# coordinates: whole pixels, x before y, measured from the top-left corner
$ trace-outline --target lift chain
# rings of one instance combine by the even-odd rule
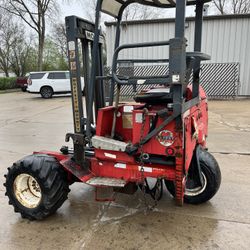
[[[142,124],[140,132],[140,136],[139,149],[140,155],[139,160],[140,158],[140,168],[141,176],[142,188],[141,188],[143,195],[144,203],[147,208],[148,208],[148,206],[146,198],[145,182],[144,171],[144,167],[143,154],[144,156],[142,140],[144,135],[145,126],[145,122],[146,118],[145,117],[148,112],[148,109],[146,108],[143,109],[142,118]]]
[[[143,144],[141,143],[144,136],[145,125],[146,117],[147,113],[148,115],[148,109],[146,108],[143,109],[142,120],[142,124],[140,132],[140,141],[139,146],[140,158],[139,156],[140,162],[139,160],[140,165],[141,169],[140,167],[142,185],[141,189],[143,194],[144,203],[148,210],[153,210],[157,205],[159,199],[157,198],[160,197],[161,197],[162,189],[162,181],[161,179],[157,179],[157,181],[153,189],[151,190],[145,177],[144,176],[144,163],[143,159],[144,155],[143,148]],[[152,206],[148,204],[146,197],[146,187],[150,195],[153,199],[154,200],[154,204]],[[160,194],[159,192],[160,189]]]

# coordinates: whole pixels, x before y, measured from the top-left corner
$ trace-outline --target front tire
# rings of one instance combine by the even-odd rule
[[[48,86],[45,86],[41,88],[40,93],[43,98],[47,99],[52,98],[53,94],[54,93],[52,88]]]
[[[221,174],[219,166],[215,159],[210,153],[206,151],[201,149],[200,152],[199,157],[201,172],[203,180],[203,187],[196,184],[197,182],[194,177],[187,175],[186,186],[184,197],[184,202],[191,204],[200,204],[205,202],[211,199],[217,192],[220,186],[221,180]],[[165,184],[168,190],[173,197],[175,197],[175,187],[174,182],[165,180]]]
[[[14,211],[20,213],[22,217],[31,220],[40,220],[56,212],[57,209],[63,204],[67,197],[69,190],[66,173],[55,158],[47,155],[32,155],[26,157],[19,161],[13,164],[12,168],[8,168],[8,172],[6,176],[6,181],[4,185],[6,188],[6,195],[9,199],[9,204],[14,206]]]

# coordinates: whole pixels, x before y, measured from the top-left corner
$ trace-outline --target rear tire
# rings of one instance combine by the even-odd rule
[[[53,94],[54,93],[52,88],[48,86],[45,86],[41,88],[40,91],[41,96],[46,99],[52,98]]]
[[[22,92],[26,92],[27,91],[27,87],[21,87]]]
[[[202,187],[200,186],[193,186],[194,180],[189,179],[189,175],[188,177],[187,175],[186,188],[184,196],[184,201],[185,203],[194,204],[200,204],[205,202],[211,199],[217,192],[220,186],[221,180],[221,174],[219,166],[217,162],[213,156],[208,152],[204,150],[200,150],[199,158],[202,176],[204,181],[204,185]],[[175,197],[175,187],[174,182],[166,180],[165,179],[165,184],[168,190],[173,197]]]
[[[31,220],[40,220],[56,212],[57,209],[63,204],[67,197],[69,190],[66,173],[55,158],[47,155],[30,155],[15,163],[8,170],[6,177],[6,181],[4,185],[6,187],[6,191],[5,195],[9,197],[9,204],[14,206],[14,211],[20,213],[22,217]]]

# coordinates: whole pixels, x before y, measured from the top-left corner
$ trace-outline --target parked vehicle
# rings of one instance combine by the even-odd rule
[[[28,79],[28,86],[27,91],[30,93],[40,93],[42,97],[46,99],[51,98],[55,94],[62,94],[69,93],[71,92],[69,71],[44,71],[42,72],[30,72]],[[82,91],[84,87],[84,81],[82,77]]]
[[[27,82],[28,78],[29,77],[17,77],[16,81],[16,85],[20,87],[23,92],[26,92],[28,84]]]

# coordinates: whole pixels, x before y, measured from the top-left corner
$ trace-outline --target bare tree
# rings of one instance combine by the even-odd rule
[[[42,70],[43,55],[45,39],[46,22],[47,14],[52,13],[52,7],[56,8],[55,0],[0,0],[0,7],[4,9],[9,13],[14,15],[20,18],[30,27],[38,34],[38,70]]]
[[[163,16],[163,9],[159,8],[156,8],[145,5],[137,4],[130,4],[125,10],[123,16],[123,20],[139,20],[154,19],[159,18]]]
[[[32,40],[26,41],[25,37],[23,32],[16,40],[15,45],[12,49],[12,51],[10,57],[10,67],[13,72],[17,76],[26,76],[24,75],[28,72],[30,65],[30,63],[34,57],[33,54],[32,56],[34,50],[32,46]]]
[[[65,23],[59,23],[55,24],[52,30],[52,32],[53,36],[51,36],[51,40],[53,41],[57,48],[60,52],[62,56],[63,57],[67,57],[67,43],[66,30]]]
[[[225,6],[226,0],[213,0],[213,2],[215,6],[221,14],[225,14]]]
[[[27,72],[28,62],[31,58],[30,59],[31,51],[31,39],[29,43],[27,41],[27,37],[25,33],[24,28],[22,27],[14,20],[2,10],[0,10],[0,38],[1,36],[0,43],[0,67],[4,72],[7,78],[10,70],[18,76],[23,76]]]
[[[214,5],[221,14],[241,14],[250,13],[250,0],[213,0],[213,3]]]
[[[232,9],[234,14],[242,14],[249,13],[250,11],[250,0],[232,0]]]
[[[68,56],[67,49],[67,40],[65,23],[61,22],[62,23],[58,23],[54,24],[52,31],[53,36],[48,36],[52,44],[53,42],[53,47],[51,43],[50,48],[51,49],[53,49],[54,46],[54,51],[57,51],[57,57],[54,57],[57,62],[57,66],[59,66],[59,69],[67,69],[68,67],[67,54]],[[48,40],[47,43],[48,45]]]
[[[0,28],[0,38],[1,36],[0,43],[0,67],[3,71],[5,73],[6,77],[9,77],[10,61],[11,54],[12,52],[12,48],[15,46],[19,30],[17,24],[14,24],[11,20],[11,18],[7,16],[1,11]]]
[[[87,17],[91,22],[94,22],[95,20],[95,12],[96,4],[96,0],[85,0],[82,2],[84,6],[84,10]],[[88,6],[87,8],[85,7]]]
[[[159,18],[163,16],[163,10],[160,8],[154,8],[149,6],[138,4],[135,3],[128,6],[125,10],[123,14],[123,20],[139,20],[150,19]],[[94,22],[95,18],[95,14],[96,0],[86,0],[84,1],[83,1],[85,13],[87,15],[88,19]]]

